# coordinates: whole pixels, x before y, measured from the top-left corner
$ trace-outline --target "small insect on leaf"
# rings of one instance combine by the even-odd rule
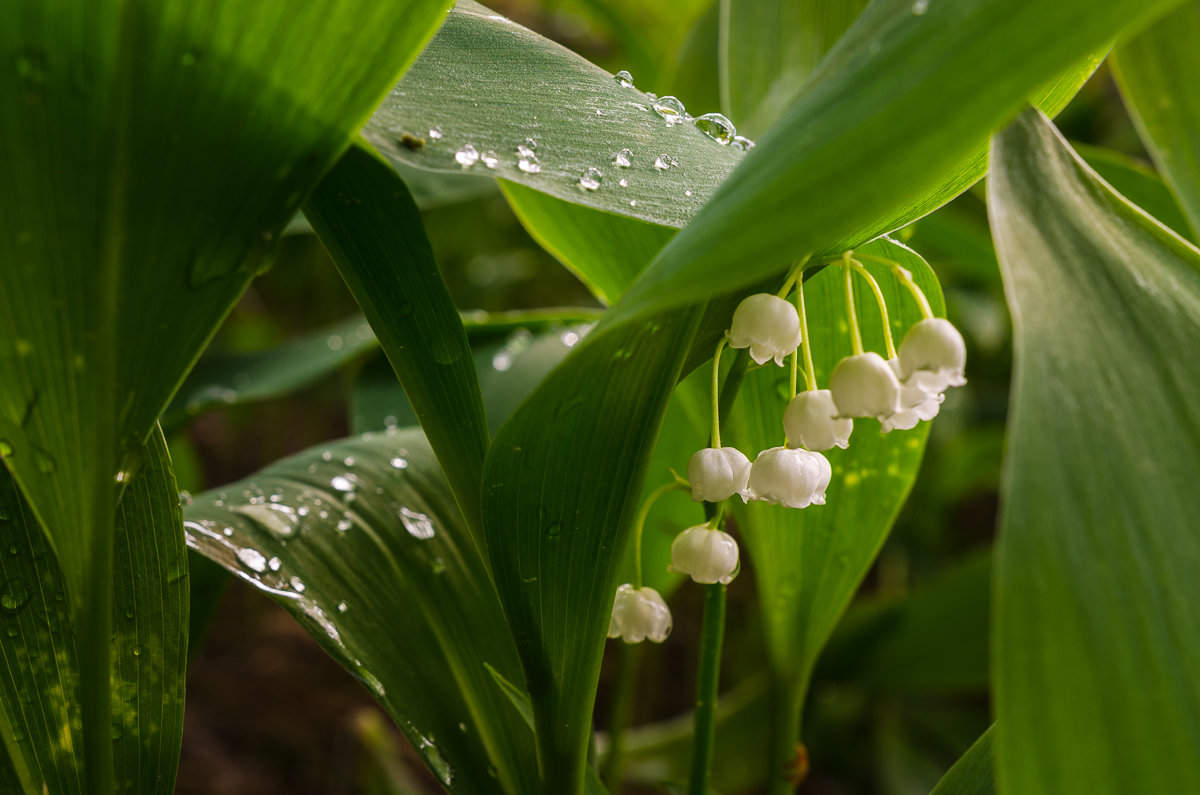
[[[426,142],[424,138],[413,135],[409,133],[402,133],[399,143],[406,148],[412,151],[418,151],[424,146]]]

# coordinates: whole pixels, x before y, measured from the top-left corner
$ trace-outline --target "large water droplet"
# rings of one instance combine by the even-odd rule
[[[457,163],[465,169],[469,168],[479,161],[480,157],[478,150],[472,144],[467,144],[457,150],[455,154],[455,159]]]
[[[249,518],[271,533],[285,538],[294,535],[300,523],[300,516],[296,510],[286,505],[274,503],[235,506],[232,510]]]
[[[693,119],[696,127],[722,145],[727,145],[733,142],[736,135],[736,128],[729,119],[720,113],[708,113]]]
[[[497,169],[499,162],[499,156],[492,150],[487,150],[481,155],[481,159],[484,165],[489,169]]]
[[[654,167],[658,170],[664,171],[674,166],[678,166],[678,161],[674,157],[664,153],[657,157],[654,163]]]
[[[336,476],[330,479],[330,483],[331,487],[338,491],[345,493],[353,492],[355,488],[354,484],[345,476]]]
[[[547,538],[554,539],[558,538],[561,533],[562,523],[556,520],[547,525],[545,533],[546,531]]]
[[[654,110],[666,121],[669,126],[683,122],[688,118],[686,110],[682,102],[673,96],[666,96],[654,100],[652,106]]]
[[[274,572],[278,572],[281,569],[282,565],[280,558],[276,557],[272,557],[267,561],[267,565],[270,570]]]
[[[517,163],[519,170],[525,173],[532,174],[540,173],[542,167],[539,158],[531,150],[526,150],[526,153],[520,155]]]
[[[435,530],[430,518],[426,515],[403,506],[400,506],[398,513],[405,528],[413,537],[422,540],[427,540],[435,536]]]
[[[242,564],[257,573],[261,573],[265,571],[267,566],[267,561],[264,555],[256,549],[248,547],[237,550],[237,557]]]
[[[624,148],[617,152],[612,159],[612,164],[620,168],[627,168],[631,167],[632,163],[633,152],[628,148]]]
[[[588,167],[581,175],[579,179],[579,184],[582,189],[593,191],[600,187],[603,174],[597,167]]]
[[[626,70],[621,70],[614,75],[615,80],[623,87],[634,87],[634,83],[633,78],[630,72]]]
[[[406,469],[408,466],[408,462],[405,458],[397,456],[391,459],[390,464],[393,468],[398,469]]]

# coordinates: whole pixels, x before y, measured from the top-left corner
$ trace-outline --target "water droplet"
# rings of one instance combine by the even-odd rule
[[[632,163],[633,152],[628,148],[624,148],[617,152],[612,159],[612,164],[620,168],[627,168],[631,167]]]
[[[545,533],[549,539],[556,539],[560,535],[562,527],[562,523],[556,520],[547,525]]]
[[[531,151],[526,150],[528,154],[522,154],[519,159],[517,164],[519,169],[524,173],[533,174],[539,173],[542,168],[539,158]]]
[[[344,601],[338,602],[337,609],[339,613],[345,613],[348,609],[348,604]]]
[[[344,518],[339,520],[335,527],[337,531],[342,532],[346,532],[351,529],[353,523],[349,518]]]
[[[430,570],[435,575],[443,574],[447,570],[447,566],[444,560],[440,557],[436,557],[430,561]]]
[[[472,144],[466,144],[455,152],[455,161],[464,169],[469,168],[479,161],[480,157],[478,150]]]
[[[652,107],[666,122],[669,126],[680,123],[688,118],[686,110],[682,102],[673,96],[666,96],[654,100]]]
[[[572,347],[578,343],[580,337],[578,333],[574,331],[565,331],[560,336],[561,343],[567,347]]]
[[[440,141],[443,137],[443,133],[440,126],[435,126],[429,129],[428,136],[432,141]]]
[[[271,557],[267,562],[267,566],[271,571],[276,572],[281,569],[282,565],[280,558],[276,557]]]
[[[340,351],[344,346],[344,339],[339,335],[331,335],[327,340],[327,345],[330,350],[335,351]]]
[[[290,577],[289,583],[293,589],[298,593],[302,593],[306,590],[306,586],[302,580],[296,576]]]
[[[693,119],[696,127],[722,145],[727,145],[733,142],[736,135],[736,128],[729,119],[720,113],[708,113]]]
[[[579,184],[582,189],[593,191],[600,187],[603,174],[597,167],[590,167],[582,173],[579,179]]]
[[[343,459],[344,465],[348,467],[353,467],[356,463],[356,459],[352,456],[348,456]]]
[[[629,182],[626,178],[622,178],[618,181],[618,185],[621,187],[628,187],[629,183]]]
[[[630,200],[629,205],[631,207],[636,207],[637,205],[637,201],[635,200]]]
[[[193,502],[193,498],[189,491],[183,490],[178,493],[179,504],[182,507],[190,506]]]
[[[685,190],[684,195],[685,193],[685,197],[690,197],[694,194],[693,193],[689,188],[689,190]]]
[[[915,0],[911,9],[913,15],[920,16],[925,14],[928,10],[929,0]]]
[[[5,582],[0,591],[0,608],[9,613],[15,612],[25,605],[28,601],[30,593],[24,582],[19,578],[13,578]]]
[[[732,148],[744,151],[754,148],[755,144],[754,142],[744,136],[736,135],[733,139],[731,143]]]
[[[416,748],[418,752],[425,760],[428,766],[437,776],[444,786],[449,787],[453,782],[453,771],[449,764],[442,755],[431,738],[421,736]]]
[[[261,573],[266,570],[267,562],[265,556],[258,550],[248,547],[237,550],[237,557],[241,563],[252,570],[257,573]]]
[[[402,457],[396,457],[391,459],[390,464],[393,468],[398,469],[406,469],[408,465],[408,461]]]
[[[615,80],[623,87],[631,88],[634,87],[634,83],[633,78],[630,72],[626,70],[621,70],[614,75]]]
[[[329,450],[324,450],[321,455],[322,460],[327,462],[331,461],[333,457],[333,453]]]
[[[482,154],[480,158],[487,169],[497,169],[499,162],[499,156],[492,150],[487,150]]]
[[[658,170],[665,170],[678,165],[678,161],[670,155],[664,153],[657,157],[654,163],[654,167]]]
[[[523,146],[526,150],[531,151],[537,148],[538,144],[532,137],[527,137],[524,142]]]
[[[266,503],[240,506],[231,509],[249,518],[273,534],[286,538],[294,535],[300,523],[300,514],[294,509],[286,505],[274,503]]]
[[[435,536],[435,528],[427,515],[410,509],[404,506],[400,506],[398,512],[405,529],[415,538],[422,540],[427,540]]]
[[[113,740],[120,740],[123,736],[123,729],[121,725],[117,723],[112,723],[111,730],[111,736]]]
[[[355,488],[354,484],[346,477],[342,476],[335,476],[330,481],[331,487],[340,492],[353,492]]]

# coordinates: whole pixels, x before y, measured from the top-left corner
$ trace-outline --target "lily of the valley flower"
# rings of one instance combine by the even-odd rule
[[[739,551],[737,543],[729,534],[704,524],[686,529],[677,536],[672,545],[670,571],[688,575],[696,582],[706,584],[728,584],[736,575],[738,569]]]
[[[805,391],[798,394],[791,400],[784,412],[783,422],[788,441],[788,447],[803,447],[813,451],[824,451],[833,447],[846,448],[853,428],[853,420],[846,418],[840,418],[830,389]]]
[[[840,418],[861,417],[875,417],[881,421],[896,414],[901,409],[900,398],[901,386],[896,374],[879,354],[871,352],[845,357],[836,365],[830,376],[830,390]]]
[[[804,508],[811,504],[823,505],[825,501],[825,492],[831,478],[831,468],[826,458],[818,452],[784,447],[775,447],[760,452],[751,468],[748,489],[750,499],[797,508]]]
[[[636,589],[627,582],[618,587],[613,607],[608,634],[610,638],[620,638],[627,643],[639,643],[646,639],[659,644],[666,639],[672,628],[672,617],[669,609],[662,597],[655,589],[647,587]]]
[[[931,419],[937,415],[944,398],[941,392],[929,392],[914,379],[902,382],[901,393],[901,409],[891,416],[882,420],[882,432],[886,433],[895,430],[908,430],[916,427],[919,421]],[[899,372],[899,359],[889,359],[888,364],[898,374]]]
[[[751,466],[749,459],[737,449],[732,447],[702,449],[693,454],[689,461],[687,469],[688,479],[692,488],[692,499],[697,502],[719,502],[736,494],[740,494],[746,489]]]
[[[799,318],[796,308],[786,300],[770,294],[762,293],[749,296],[741,301],[734,313],[728,336],[730,348],[749,348],[750,356],[760,365],[773,358],[782,367],[784,358],[794,352],[802,341]]]
[[[960,332],[945,318],[927,318],[915,324],[906,335],[898,351],[899,373],[901,380],[921,388],[930,393],[941,393],[949,386],[961,386],[965,384],[964,371],[966,355],[965,342]]]

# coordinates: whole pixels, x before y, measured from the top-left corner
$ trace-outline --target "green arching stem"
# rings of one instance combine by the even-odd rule
[[[803,294],[803,278],[799,278],[796,287],[796,306],[800,322],[802,336],[801,349],[804,358],[806,389],[811,390],[816,390],[817,386],[806,317],[806,312]],[[795,384],[795,379],[793,374],[793,382],[792,395],[796,395]]]
[[[616,686],[609,723],[610,747],[605,762],[602,776],[604,784],[611,795],[620,795],[624,767],[623,736],[625,729],[630,725],[635,694],[643,649],[643,644],[627,644],[621,643],[620,656]]]
[[[850,268],[856,272],[868,282],[879,308],[884,337],[887,358],[892,359],[896,357],[896,353],[886,303],[878,283],[861,262],[852,258],[847,258],[847,262]]]
[[[793,267],[789,272],[788,276],[782,288],[775,294],[780,298],[786,298],[802,273],[806,265],[811,258],[812,254],[805,254]]]
[[[727,340],[723,337],[718,343],[713,357],[712,380],[712,439],[711,444],[713,448],[721,449],[720,432],[719,384],[719,370],[721,354]]]
[[[924,319],[929,319],[935,316],[926,296],[912,278],[911,272],[893,260],[873,255],[859,253],[857,256],[864,259],[869,259],[889,266],[898,280],[906,287],[917,303]]]
[[[688,791],[690,795],[708,795],[708,785],[715,734],[716,711],[718,699],[720,664],[725,623],[726,585],[718,583],[706,587],[706,593],[699,658],[694,731],[692,767]]]
[[[713,529],[718,528],[725,515],[727,501],[722,501],[717,504],[713,513],[707,520],[706,525],[707,526]]]
[[[797,394],[797,378],[799,350],[792,352],[790,358],[789,387],[789,392],[790,398],[795,398]]]
[[[685,490],[685,485],[678,480],[674,480],[660,486],[648,495],[635,518],[633,529],[633,537],[635,560],[634,588],[641,589],[643,580],[642,553],[642,541],[644,526],[653,505],[662,495],[673,490]]]
[[[851,336],[852,351],[854,355],[861,355],[863,351],[861,334],[858,324],[855,307],[852,279],[853,274],[848,264],[850,251],[843,256],[844,270],[844,278],[846,309]]]

